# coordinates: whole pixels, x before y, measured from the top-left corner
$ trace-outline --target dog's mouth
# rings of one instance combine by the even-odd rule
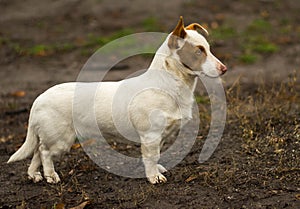
[[[203,71],[195,71],[195,74],[199,77],[206,77],[213,78],[217,78],[224,74],[223,72],[222,74],[210,75],[208,74]]]
[[[209,72],[209,73],[202,70],[200,71],[194,70],[186,64],[182,62],[181,62],[183,66],[191,72],[191,74],[193,74],[197,76],[198,77],[202,77],[217,78],[223,75],[224,75],[227,70],[226,66],[224,65],[223,65],[224,67],[220,70],[217,69],[214,71]]]
[[[217,71],[217,70],[214,72],[208,73],[202,70],[200,71],[193,71],[196,76],[199,77],[204,77],[213,78],[217,78],[223,75],[224,74],[226,73],[222,71],[222,72]]]

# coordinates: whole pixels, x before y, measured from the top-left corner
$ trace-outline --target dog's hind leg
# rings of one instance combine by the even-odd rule
[[[40,152],[38,148],[36,148],[34,152],[33,159],[32,157],[31,163],[28,169],[28,173],[29,179],[33,180],[34,183],[41,181],[43,178],[39,169],[41,165],[41,161]]]
[[[48,183],[56,183],[60,182],[60,180],[59,175],[55,172],[52,153],[51,152],[45,145],[41,145],[39,148],[41,159],[42,164],[43,166],[44,176],[46,179]]]

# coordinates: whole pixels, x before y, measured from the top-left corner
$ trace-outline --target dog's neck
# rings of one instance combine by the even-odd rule
[[[197,83],[197,76],[193,74],[188,73],[188,72],[185,68],[172,54],[166,42],[167,41],[165,41],[158,50],[155,55],[148,70],[164,70],[168,72],[174,76],[178,78],[178,81],[183,81],[185,85],[186,85],[193,91],[194,91]]]

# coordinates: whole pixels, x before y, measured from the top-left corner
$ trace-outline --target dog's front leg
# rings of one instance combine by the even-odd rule
[[[161,139],[154,139],[154,140],[150,138],[142,138],[141,150],[144,164],[145,168],[145,172],[148,179],[150,183],[154,184],[161,183],[165,183],[167,180],[165,176],[161,174],[161,172],[165,172],[166,170],[163,166],[159,165],[158,162],[160,158],[160,145]]]

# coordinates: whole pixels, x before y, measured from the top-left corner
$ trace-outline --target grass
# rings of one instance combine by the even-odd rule
[[[26,46],[0,36],[0,46],[5,46],[5,45],[18,55],[21,56],[42,57],[55,55],[57,53],[62,53],[69,52],[73,50],[80,49],[81,56],[88,56],[95,52],[99,48],[109,43],[111,43],[108,48],[106,48],[105,52],[110,53],[120,47],[124,47],[129,46],[127,51],[124,51],[124,56],[132,54],[130,50],[137,50],[134,48],[129,47],[132,46],[136,46],[136,41],[134,37],[130,37],[122,40],[122,43],[118,42],[114,43],[113,41],[117,39],[134,33],[134,29],[127,28],[116,32],[108,36],[100,36],[93,34],[88,34],[83,40],[77,41],[76,40],[69,42],[62,43],[42,44],[38,44],[30,46]],[[145,43],[140,47],[144,47],[139,51],[143,51],[147,52],[143,56],[147,57],[152,56],[157,49],[156,47],[150,44]]]
[[[278,51],[278,46],[276,44],[266,41],[267,42],[262,42],[255,45],[253,48],[254,51],[260,53],[268,53],[266,54],[274,53]]]
[[[294,74],[290,76],[289,81],[285,83],[269,85],[262,85],[257,88],[246,97],[245,94],[239,85],[235,87],[230,88],[227,92],[229,108],[228,109],[229,123],[239,123],[239,127],[244,141],[246,145],[245,149],[249,149],[253,148],[262,150],[258,152],[272,152],[276,154],[281,146],[280,143],[288,143],[288,140],[298,140],[300,143],[300,134],[299,129],[300,123],[297,110],[295,105],[300,103],[299,87],[299,81],[297,84],[297,76],[295,72]]]
[[[92,34],[88,34],[86,42],[82,45],[85,47],[87,47],[92,46],[90,47],[97,46],[101,46],[106,44],[114,40],[131,34],[134,33],[134,30],[130,28],[124,28],[126,29],[122,29],[108,36],[99,36]]]
[[[195,95],[195,99],[197,103],[198,104],[208,104],[209,102],[209,98],[208,97],[202,96],[197,95],[196,97]]]
[[[252,53],[246,53],[242,54],[239,58],[239,59],[242,63],[249,64],[254,64],[257,60],[258,59],[257,55],[256,55]]]
[[[242,50],[242,54],[239,58],[239,60],[246,64],[252,64],[256,62],[261,55],[265,55],[272,54],[278,51],[279,47],[272,38],[274,30],[274,29],[270,22],[264,19],[259,18],[252,21],[240,35],[241,37],[241,41],[240,45]]]
[[[233,44],[239,52],[236,57],[239,62],[246,64],[253,64],[258,61],[261,56],[269,55],[275,53],[279,51],[280,47],[274,38],[274,32],[277,31],[280,33],[283,31],[289,30],[290,26],[275,28],[270,22],[267,18],[257,18],[251,22],[241,31],[237,31],[234,27],[232,21],[228,21],[222,24],[215,27],[211,30],[211,35],[212,39],[221,43],[225,41],[229,44]]]
[[[273,28],[270,22],[265,19],[259,18],[258,19],[254,19],[247,28],[246,31],[249,35],[252,34],[256,35],[257,33],[261,33],[266,32],[264,33],[269,33],[272,28]]]
[[[216,29],[213,29],[211,33],[212,39],[217,40],[226,40],[236,37],[238,34],[235,29],[231,26],[225,24],[215,28]]]
[[[52,47],[46,45],[40,44],[42,45],[36,45],[27,49],[26,53],[30,55],[42,56],[46,56],[49,52],[50,54],[50,51]]]
[[[227,151],[221,158],[210,160],[210,166],[202,165],[189,169],[186,165],[186,182],[194,182],[194,185],[199,182],[202,186],[214,188],[220,191],[228,192],[226,188],[236,188],[247,191],[249,187],[256,188],[267,188],[271,190],[278,188],[278,183],[284,185],[295,181],[299,176],[300,161],[298,159],[300,152],[300,120],[299,116],[300,92],[300,84],[298,80],[299,73],[294,72],[290,76],[288,81],[280,83],[265,82],[263,79],[261,84],[253,84],[250,86],[241,85],[239,79],[230,87],[226,90],[227,100],[227,118],[225,130],[222,138],[222,142],[224,147],[219,150],[219,154],[224,152],[225,144],[233,142],[229,139],[234,138],[239,146],[235,146],[233,152]],[[198,103],[201,123],[200,128],[201,135],[205,137],[210,126],[210,104],[208,96],[195,96]],[[259,180],[255,180],[259,173]],[[267,185],[262,185],[264,181]]]
[[[217,26],[212,28],[210,33],[211,37],[214,41],[219,41],[220,44],[224,44],[224,42],[233,44],[238,52],[231,56],[234,59],[238,62],[246,64],[252,64],[258,61],[261,57],[275,53],[280,50],[280,43],[274,39],[274,33],[278,32],[283,36],[283,40],[291,41],[286,36],[286,32],[291,31],[291,26],[288,19],[283,19],[278,23],[282,26],[276,28],[267,18],[261,17],[255,19],[247,25],[243,31],[236,31],[232,20],[230,21],[226,21],[222,24],[217,24]],[[62,43],[38,43],[30,45],[25,45],[20,42],[13,41],[5,37],[0,37],[0,46],[4,46],[7,45],[12,51],[21,56],[50,56],[59,53],[69,52],[73,50],[80,49],[81,55],[86,56],[91,54],[100,47],[116,39],[133,33],[137,30],[133,28],[124,28],[106,36],[100,36],[96,34],[89,34],[81,39],[80,41],[76,40],[69,40]],[[163,27],[157,18],[153,17],[148,17],[141,21],[142,31],[162,31]],[[300,38],[300,30],[298,27],[298,33]],[[38,23],[42,27],[43,23]]]
[[[130,28],[126,28],[118,31],[108,36],[99,36],[92,34],[88,34],[81,43],[76,43],[76,40],[74,40],[62,43],[52,43],[48,44],[44,43],[34,44],[30,46],[25,45],[5,37],[0,37],[0,46],[5,46],[5,45],[17,54],[21,56],[48,56],[52,55],[56,53],[62,53],[71,51],[78,48],[82,49],[82,55],[88,55],[91,53],[89,48],[98,48],[114,40],[127,35],[134,33],[134,30]]]
[[[143,26],[143,30],[148,32],[150,31],[154,32],[161,31],[162,29],[162,25],[160,24],[158,19],[154,17],[147,17],[149,18],[145,18],[142,22],[141,25]]]
[[[260,35],[255,35],[257,36],[246,36],[245,38],[245,42],[243,45],[244,52],[245,51],[249,51],[253,53],[265,54],[269,54],[277,52],[279,48],[276,44],[271,41],[269,37]]]
[[[94,34],[89,34],[85,37],[78,43],[74,40],[62,43],[49,43],[51,44],[42,43],[34,44],[30,46],[27,46],[4,37],[0,37],[0,45],[6,45],[10,48],[17,54],[21,56],[49,56],[58,53],[68,52],[78,48],[82,49],[81,50],[81,54],[85,56],[90,54],[98,48],[119,38],[135,33],[135,29],[131,28],[125,28],[117,31],[107,36],[101,36]],[[143,28],[143,31],[161,31],[162,27],[157,19],[153,17],[150,17],[143,20],[141,24]],[[148,48],[152,48],[149,45]],[[37,25],[40,26],[40,24]]]
[[[227,99],[227,119],[225,133],[223,137],[224,143],[230,138],[236,138],[238,144],[240,144],[240,148],[236,147],[234,152],[225,154],[227,162],[222,162],[212,163],[209,167],[201,165],[192,171],[191,170],[189,179],[200,179],[202,183],[209,187],[216,188],[220,191],[227,187],[237,184],[239,189],[243,188],[242,184],[247,188],[253,186],[252,181],[258,173],[264,180],[255,182],[261,182],[255,186],[255,188],[262,187],[272,189],[277,188],[279,182],[283,185],[289,182],[295,182],[299,175],[300,161],[297,159],[300,154],[300,126],[299,111],[300,97],[299,92],[300,88],[300,84],[297,80],[297,74],[295,73],[290,76],[289,81],[284,83],[262,84],[250,87],[240,85],[238,80],[226,91]],[[205,122],[209,117],[209,111],[206,111],[206,119],[201,122],[202,126],[209,128],[209,121]],[[265,180],[268,185],[261,185]],[[209,110],[209,104],[205,107]],[[201,104],[199,109],[204,107]],[[246,164],[240,163],[242,160]]]

